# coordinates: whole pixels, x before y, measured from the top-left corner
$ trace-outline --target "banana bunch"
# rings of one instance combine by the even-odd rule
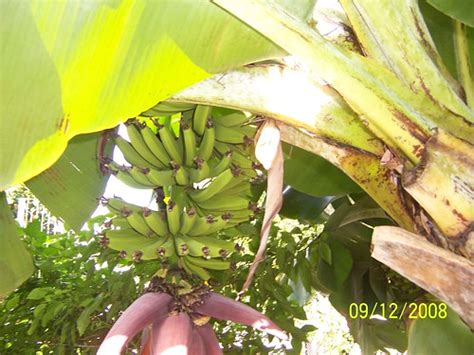
[[[255,162],[251,147],[256,128],[248,124],[250,119],[243,113],[200,105],[164,102],[142,114],[140,118],[126,121],[126,125],[129,141],[118,135],[115,139],[117,145],[130,165],[122,166],[113,161],[106,161],[105,166],[120,180],[130,186],[139,189],[155,189],[162,187],[165,194],[161,210],[156,211],[130,204],[118,198],[104,200],[106,205],[116,216],[108,222],[104,233],[107,245],[135,260],[164,259],[171,265],[176,265],[187,272],[206,280],[210,277],[208,270],[227,270],[231,263],[224,259],[234,251],[233,243],[216,238],[219,232],[249,220],[258,210],[256,202],[261,192],[256,187],[263,177],[260,167]],[[179,127],[173,127],[170,116],[179,119]]]
[[[217,239],[215,236],[218,231],[231,227],[236,224],[230,222],[230,214],[225,214],[218,218],[211,215],[200,217],[193,208],[180,208],[173,200],[169,200],[166,209],[161,211],[155,211],[132,204],[117,197],[103,200],[103,202],[111,212],[116,213],[116,216],[105,224],[106,229],[103,233],[108,242],[109,247],[130,256],[134,261],[166,258],[170,264],[176,264],[191,274],[195,274],[207,281],[210,276],[207,270],[227,270],[230,266],[230,262],[225,259],[236,249],[232,242]]]
[[[180,114],[179,137],[176,136],[167,117],[164,122],[157,116],[150,122],[154,123],[155,129],[144,123],[134,119],[126,121],[126,125],[129,141],[120,136],[115,137],[115,142],[131,167],[119,167],[113,164],[109,164],[110,171],[123,182],[135,188],[148,189],[160,186],[171,186],[175,185],[188,186],[216,176],[228,169],[244,169],[246,174],[256,175],[252,168],[252,164],[243,151],[252,141],[255,131],[255,127],[248,125],[248,117],[241,113],[233,112],[222,116],[211,117],[211,107],[198,105],[193,111],[193,105],[163,103],[145,113],[149,115],[154,114]],[[179,109],[188,110],[175,112]]]

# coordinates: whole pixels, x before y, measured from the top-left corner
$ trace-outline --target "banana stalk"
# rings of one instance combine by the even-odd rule
[[[468,45],[467,38],[467,31],[466,26],[458,21],[454,20],[454,46],[458,76],[463,86],[468,106],[472,109],[474,109],[474,74],[472,70]]]
[[[425,152],[421,163],[413,170],[404,172],[402,181],[404,189],[428,212],[445,236],[449,248],[473,260],[474,256],[474,236],[472,232],[474,217],[474,173],[474,148],[471,144],[450,135],[442,131],[440,131],[427,142]]]
[[[417,2],[413,0],[398,2],[383,0],[375,2],[370,0],[342,0],[341,4],[346,12],[366,54],[382,63],[389,69],[409,88],[414,92],[425,93],[437,105],[443,106],[460,116],[474,118],[473,114],[463,101],[461,87],[452,77],[442,62],[440,57],[434,46],[429,32],[420,13]]]
[[[474,138],[474,129],[468,121],[474,121],[474,116],[472,112],[463,119],[446,108],[433,105],[430,97],[424,92],[413,92],[387,68],[371,59],[361,56],[332,44],[310,28],[287,13],[279,5],[253,0],[238,2],[227,0],[215,0],[216,3],[224,8],[292,54],[298,55],[312,71],[339,92],[375,135],[380,138],[393,150],[404,155],[414,164],[418,164],[426,141],[430,136],[432,129],[438,126],[459,137],[469,141]]]

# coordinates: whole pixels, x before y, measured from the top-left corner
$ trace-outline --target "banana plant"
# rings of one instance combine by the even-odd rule
[[[213,126],[218,121],[207,120],[209,107],[216,106],[248,112],[261,120],[275,119],[283,141],[324,158],[343,171],[383,208],[403,232],[376,227],[373,238],[375,247],[389,234],[396,240],[393,244],[383,244],[393,253],[381,260],[420,286],[435,285],[429,290],[451,306],[472,329],[474,321],[468,307],[472,300],[472,283],[465,283],[467,292],[455,294],[448,284],[436,283],[411,271],[409,263],[396,263],[396,251],[409,246],[444,259],[439,265],[423,264],[427,268],[456,265],[448,271],[455,275],[472,275],[474,204],[473,192],[474,180],[474,97],[472,65],[472,18],[459,11],[445,10],[453,19],[455,74],[446,65],[417,1],[395,2],[391,1],[347,0],[328,2],[335,10],[313,2],[213,0],[196,2],[191,8],[169,6],[166,1],[134,2],[113,6],[106,1],[89,5],[70,2],[49,7],[33,2],[6,2],[1,37],[12,55],[10,60],[2,62],[2,83],[11,85],[10,98],[24,98],[28,89],[23,83],[39,79],[26,107],[11,99],[2,111],[3,141],[1,168],[1,189],[23,182],[40,173],[59,157],[69,139],[76,135],[110,128],[133,117],[138,119],[126,122],[130,142],[118,137],[113,138],[131,166],[121,167],[106,159],[100,163],[116,177],[137,187],[174,186],[164,192],[166,200],[159,215],[136,206],[124,205],[116,209],[118,221],[138,232],[135,236],[144,250],[127,249],[129,258],[157,258],[155,245],[148,238],[161,235],[160,246],[166,252],[169,243],[180,243],[173,260],[185,271],[207,280],[208,274],[183,261],[189,251],[179,239],[187,218],[194,218],[191,207],[195,208],[204,230],[216,221],[208,222],[205,210],[220,210],[226,214],[219,223],[231,218],[227,213],[246,208],[244,219],[248,219],[248,209],[258,209],[246,199],[218,199],[210,186],[196,193],[190,186],[202,180],[212,155],[212,146],[224,136],[230,144],[246,144],[243,127],[235,139],[224,124]],[[173,128],[172,119],[157,120],[152,128],[146,123],[160,115],[172,113],[177,105],[183,113],[182,126]],[[230,173],[211,175],[219,192],[230,181]],[[189,319],[165,319],[173,327],[186,323],[189,330],[183,335],[192,338]],[[28,124],[31,132],[24,141],[10,138]],[[33,51],[39,55],[38,68],[27,65],[27,57]],[[105,231],[104,244],[116,245],[113,234]],[[16,64],[22,74],[17,82],[11,75]],[[40,113],[41,120],[22,120],[26,111],[31,118]],[[159,337],[162,327],[154,325],[149,331]],[[194,108],[194,117],[186,117],[186,105]],[[228,119],[239,126],[242,114]],[[160,219],[166,221],[166,232],[161,233]],[[173,137],[173,129],[182,130],[182,137]],[[422,248],[426,240],[437,247]],[[90,66],[93,55],[102,59]],[[227,159],[239,159],[235,151]],[[216,155],[224,161],[225,150]],[[190,134],[190,119],[196,136]],[[188,199],[194,205],[182,208]],[[430,2],[443,9],[438,0]],[[404,243],[406,237],[416,245]],[[202,26],[191,14],[207,25]]]

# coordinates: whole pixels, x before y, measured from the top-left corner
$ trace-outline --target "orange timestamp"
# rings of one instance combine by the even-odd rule
[[[405,314],[408,319],[446,319],[448,307],[445,303],[420,303],[416,302],[394,303],[396,302],[388,303],[377,303],[370,305],[361,301],[361,303],[351,303],[349,306],[349,317],[352,319],[369,319],[376,315],[381,316],[387,319],[402,319]]]

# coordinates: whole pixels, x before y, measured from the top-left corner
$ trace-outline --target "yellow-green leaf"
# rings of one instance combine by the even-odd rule
[[[0,256],[0,298],[13,291],[31,275],[34,269],[31,256],[26,249],[17,232],[17,228],[10,209],[7,203],[5,193],[0,193],[0,243],[1,247]]]
[[[57,160],[66,147],[68,140],[76,135],[110,128],[127,118],[135,116],[181,89],[222,70],[282,54],[281,49],[207,0],[180,1],[156,0],[116,1],[112,0],[82,1],[73,0],[52,2],[29,0],[20,1],[8,0],[0,4],[0,43],[3,55],[0,64],[0,89],[2,93],[0,107],[0,190],[29,179],[43,171]]]

